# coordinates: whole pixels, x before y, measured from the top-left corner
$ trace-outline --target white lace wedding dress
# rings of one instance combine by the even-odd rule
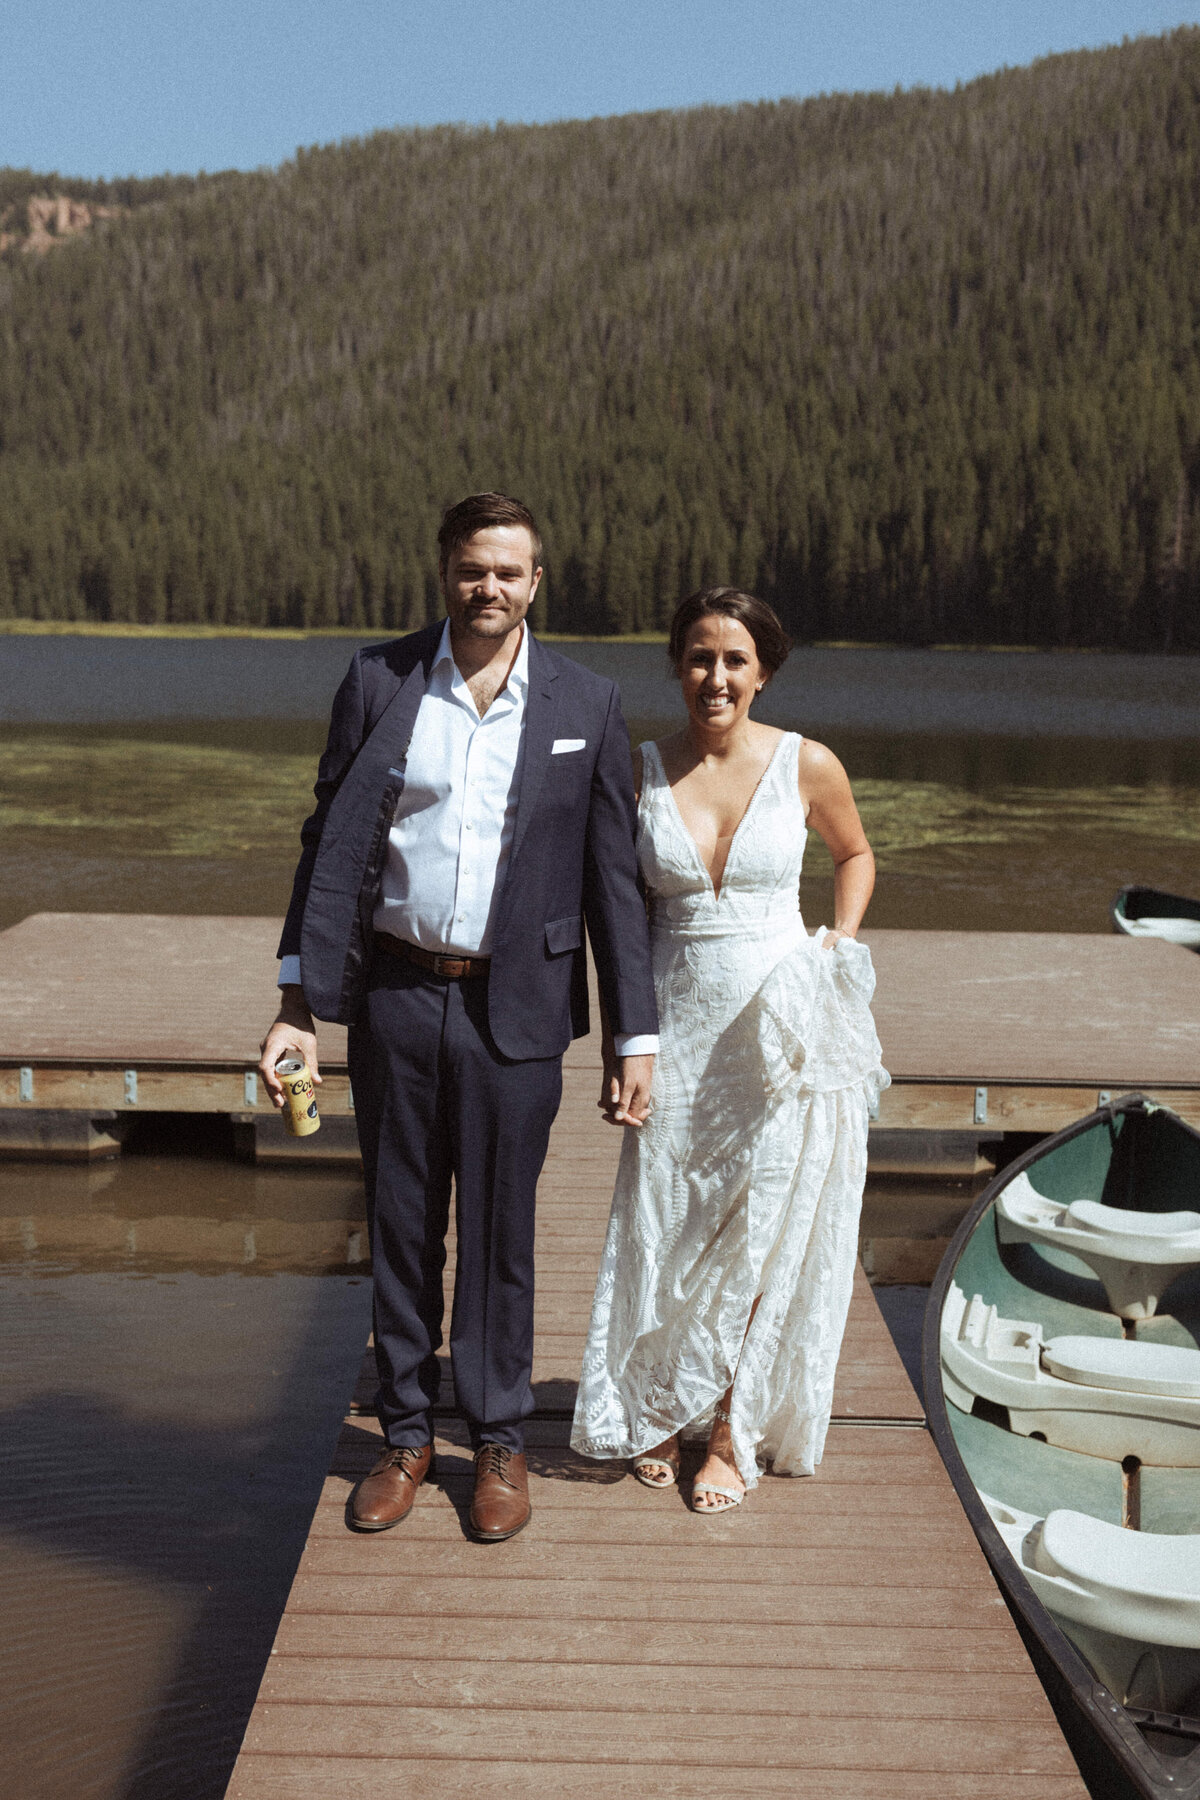
[[[888,1082],[869,1008],[875,979],[867,947],[845,938],[822,950],[823,929],[808,937],[798,910],[798,885],[807,828],[797,785],[800,736],[784,734],[734,836],[718,894],[680,815],[655,744],[644,744],[637,855],[651,899],[651,933],[661,1035],[650,1118],[640,1131],[626,1131],[571,1433],[574,1448],[592,1457],[628,1457],[654,1447],[675,1431],[707,1436],[715,1406],[736,1373],[730,1410],[736,1462],[749,1487],[766,1461],[779,1473],[811,1473],[821,1457],[854,1269],[870,1106]]]

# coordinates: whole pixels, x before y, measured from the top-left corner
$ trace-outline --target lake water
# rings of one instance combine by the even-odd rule
[[[1108,905],[1119,886],[1136,881],[1173,891],[1200,893],[1200,666],[1195,659],[1035,653],[807,649],[795,652],[760,702],[763,719],[828,741],[850,772],[881,871],[869,921],[878,926],[1105,931]],[[331,696],[355,647],[356,639],[174,639],[0,636],[0,820],[9,849],[0,869],[0,927],[39,909],[282,913]],[[682,709],[661,645],[565,643],[561,650],[619,681],[635,741],[673,729]],[[814,840],[801,905],[814,924],[829,911],[829,863]]]
[[[0,1528],[5,1563],[4,1744],[25,1800],[215,1800],[223,1793],[369,1324],[369,1290],[361,1265],[361,1193],[343,1176],[247,1169],[222,1156],[219,1142],[163,1140],[97,1169],[0,1165],[0,1283],[7,1356]],[[798,651],[764,698],[763,718],[828,741],[849,768],[881,869],[870,921],[881,926],[1105,930],[1112,893],[1129,880],[1200,894],[1200,682],[1191,659],[854,650]],[[282,913],[330,697],[354,647],[353,640],[189,640],[0,636],[0,927],[38,910]],[[620,680],[635,739],[672,730],[681,709],[659,645],[563,644],[563,651]],[[922,1294],[910,1288],[883,1297],[897,1343],[914,1356]],[[801,900],[810,922],[829,915],[829,861],[815,844]]]

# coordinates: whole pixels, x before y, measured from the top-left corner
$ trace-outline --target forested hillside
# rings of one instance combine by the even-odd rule
[[[987,77],[956,92],[855,96],[534,127],[396,132],[306,153],[279,171],[100,185],[0,171],[0,206],[55,192],[128,210],[44,255],[11,244],[0,263],[0,616],[411,627],[435,604],[434,531],[443,506],[473,488],[500,486],[524,496],[544,520],[550,559],[539,624],[566,631],[630,630],[660,625],[678,595],[704,582],[733,580],[773,599],[799,637],[1200,648],[1200,29]]]

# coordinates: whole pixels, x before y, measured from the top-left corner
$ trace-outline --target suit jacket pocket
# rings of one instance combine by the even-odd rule
[[[548,922],[545,927],[545,941],[547,953],[554,956],[578,950],[582,944],[582,917],[578,915]]]

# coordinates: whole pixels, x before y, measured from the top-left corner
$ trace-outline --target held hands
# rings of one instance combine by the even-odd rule
[[[276,1065],[290,1049],[299,1054],[306,1063],[316,1086],[321,1084],[317,1054],[317,1043],[313,1019],[300,987],[288,985],[281,989],[282,998],[278,1015],[260,1046],[262,1054],[258,1068],[274,1106],[278,1109],[284,1106],[286,1098],[275,1072]]]
[[[652,1054],[617,1058],[606,1055],[601,1097],[598,1103],[606,1122],[640,1129],[650,1111],[650,1097],[654,1058]]]

